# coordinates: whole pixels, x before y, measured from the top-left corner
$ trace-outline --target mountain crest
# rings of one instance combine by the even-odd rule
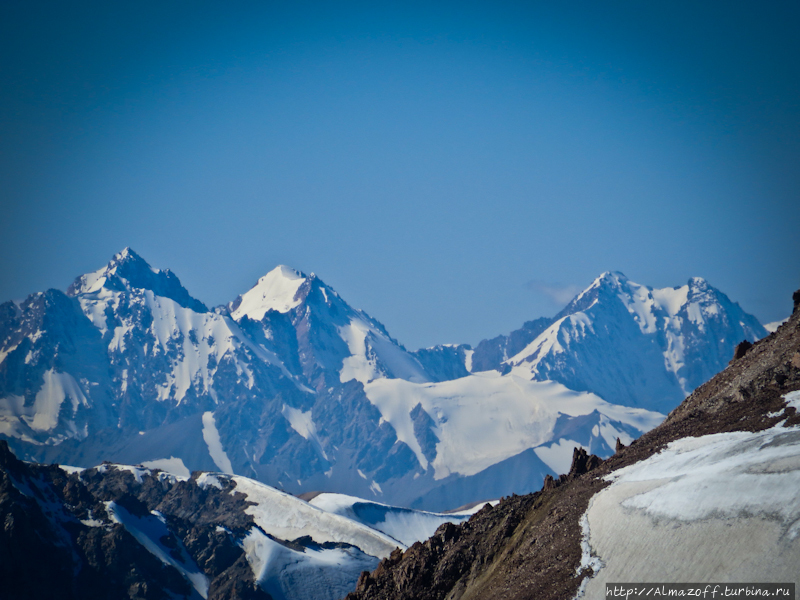
[[[103,288],[118,291],[133,289],[142,289],[149,290],[157,296],[168,298],[182,306],[199,313],[208,312],[207,306],[191,296],[174,273],[168,269],[160,270],[152,267],[129,246],[113,256],[106,266],[96,271],[77,277],[67,290],[67,295],[74,296],[98,292]]]
[[[252,288],[237,298],[230,306],[232,316],[236,321],[246,316],[255,321],[261,321],[269,310],[274,310],[285,314],[300,304],[303,300],[299,296],[300,287],[310,278],[306,274],[284,265],[279,265],[258,280]]]

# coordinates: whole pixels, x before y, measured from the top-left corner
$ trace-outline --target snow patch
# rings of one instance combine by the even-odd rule
[[[182,460],[183,459],[172,456],[169,458],[165,458],[142,462],[142,466],[148,469],[156,469],[176,476],[180,478],[184,478],[188,479],[191,475],[191,473]]]
[[[180,559],[175,558],[170,548],[164,546],[161,540],[166,537],[172,537],[163,516],[157,511],[152,511],[150,515],[139,517],[132,515],[125,508],[111,501],[105,503],[106,509],[110,519],[115,522],[122,524],[125,528],[141,545],[165,564],[174,568],[186,578],[202,598],[207,598],[209,585],[208,579],[191,558],[181,542],[177,540]]]
[[[287,420],[295,431],[305,439],[311,442],[322,456],[327,460],[327,456],[322,448],[322,444],[318,436],[316,426],[313,421],[312,416],[312,411],[304,412],[299,409],[294,408],[284,404],[282,408],[282,414]]]
[[[233,474],[233,469],[230,461],[222,446],[220,437],[216,426],[213,412],[209,411],[202,414],[202,419],[203,427],[202,434],[207,446],[212,459],[221,472],[228,474]]]
[[[466,521],[473,514],[482,508],[487,503],[481,503],[468,511],[444,514],[396,507],[343,494],[323,493],[312,499],[309,503],[327,512],[343,516],[368,526],[390,536],[407,547],[418,541],[423,541],[431,537],[439,526],[446,522],[459,523]]]
[[[42,388],[36,395],[32,410],[22,418],[34,431],[50,431],[57,427],[62,404],[66,398],[70,399],[72,407],[71,416],[75,415],[79,406],[89,406],[89,402],[72,376],[67,373],[60,373],[50,369],[44,372]]]
[[[795,408],[795,410],[800,414],[800,391],[796,391],[785,394],[783,397],[786,401],[786,406]]]
[[[607,475],[611,485],[594,495],[587,510],[589,551],[603,561],[604,567],[585,587],[585,597],[602,597],[606,581],[795,581],[800,549],[796,536],[800,513],[800,429],[777,427],[758,432],[731,432],[676,440],[656,455]]]
[[[253,505],[246,507],[245,512],[253,516],[255,523],[266,533],[280,539],[292,540],[308,535],[317,543],[332,542],[343,542],[356,546],[368,554],[381,558],[388,556],[397,545],[396,541],[382,533],[344,517],[326,512],[304,501],[259,482],[240,476],[232,476],[236,485],[232,493],[243,493]]]

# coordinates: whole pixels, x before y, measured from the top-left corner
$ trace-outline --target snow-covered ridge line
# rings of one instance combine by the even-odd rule
[[[102,269],[77,279],[67,295],[52,289],[0,311],[0,358],[0,434],[28,458],[54,460],[83,467],[103,461],[164,466],[184,476],[193,471],[219,470],[250,476],[297,494],[323,489],[419,508],[444,510],[482,499],[537,489],[541,478],[568,470],[572,448],[580,445],[604,457],[612,453],[616,436],[626,444],[659,421],[702,378],[720,369],[750,326],[747,314],[699,278],[673,290],[656,290],[631,282],[620,273],[604,273],[556,318],[528,321],[521,332],[474,350],[465,345],[442,345],[409,353],[377,320],[354,308],[317,277],[281,266],[269,272],[235,302],[210,311],[193,299],[170,271],[154,269],[128,248]],[[474,363],[482,372],[470,373]]]

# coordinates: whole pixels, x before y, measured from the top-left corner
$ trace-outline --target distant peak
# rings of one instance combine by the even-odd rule
[[[134,251],[131,247],[127,246],[122,250],[114,255],[114,259],[118,259],[120,260],[128,258],[143,260],[139,254]]]
[[[596,281],[616,281],[614,282],[629,281],[625,274],[619,271],[606,271],[601,274]]]
[[[592,284],[583,292],[585,293],[593,289],[605,287],[619,288],[630,280],[621,272],[617,271],[606,271],[596,278]]]
[[[162,270],[154,269],[138,254],[128,246],[121,251],[115,254],[106,266],[96,271],[78,277],[68,289],[67,294],[73,296],[84,293],[92,293],[104,288],[120,291],[133,288],[149,290],[158,296],[172,299],[180,305],[198,312],[207,312],[207,307],[200,301],[192,297],[182,285],[176,275],[168,269]]]
[[[706,290],[711,288],[710,284],[704,278],[700,277],[691,277],[688,282],[688,284],[691,289],[702,290]]]
[[[282,278],[291,281],[308,278],[305,274],[299,271],[285,265],[279,265],[270,271],[259,280],[259,283],[269,278]]]
[[[279,265],[258,280],[255,286],[242,295],[232,306],[231,316],[237,320],[245,316],[257,321],[262,320],[268,311],[273,310],[283,313],[287,312],[301,303],[303,299],[297,297],[299,289],[308,278],[305,274],[285,265]]]

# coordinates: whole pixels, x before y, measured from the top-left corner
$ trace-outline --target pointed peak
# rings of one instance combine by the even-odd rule
[[[620,285],[630,280],[621,272],[617,271],[606,271],[601,274],[593,283],[591,287],[596,287],[602,285]]]
[[[596,278],[589,286],[581,292],[561,311],[554,318],[555,321],[565,316],[586,310],[601,296],[609,294],[618,295],[624,286],[628,286],[631,282],[622,272],[616,271],[606,271]]]
[[[161,297],[169,298],[184,307],[199,312],[207,312],[207,307],[201,302],[190,295],[177,278],[169,269],[161,270],[153,268],[139,255],[128,246],[121,251],[115,254],[106,266],[96,271],[78,277],[67,290],[67,295],[73,296],[96,292],[103,288],[121,291],[134,288],[148,290]]]
[[[126,246],[123,250],[115,254],[112,260],[121,261],[128,259],[141,261],[144,262],[144,259],[130,247]]]
[[[688,281],[689,288],[693,290],[706,290],[713,289],[711,285],[704,278],[700,277],[691,277]]]
[[[283,313],[287,312],[299,305],[303,300],[297,296],[302,284],[310,278],[300,271],[291,268],[285,265],[279,265],[258,280],[252,288],[240,296],[231,306],[231,315],[236,321],[245,316],[257,321],[262,320],[268,311],[273,310]]]
[[[259,283],[267,279],[274,280],[279,278],[291,281],[308,278],[303,272],[302,272],[285,265],[279,265],[259,279]]]

